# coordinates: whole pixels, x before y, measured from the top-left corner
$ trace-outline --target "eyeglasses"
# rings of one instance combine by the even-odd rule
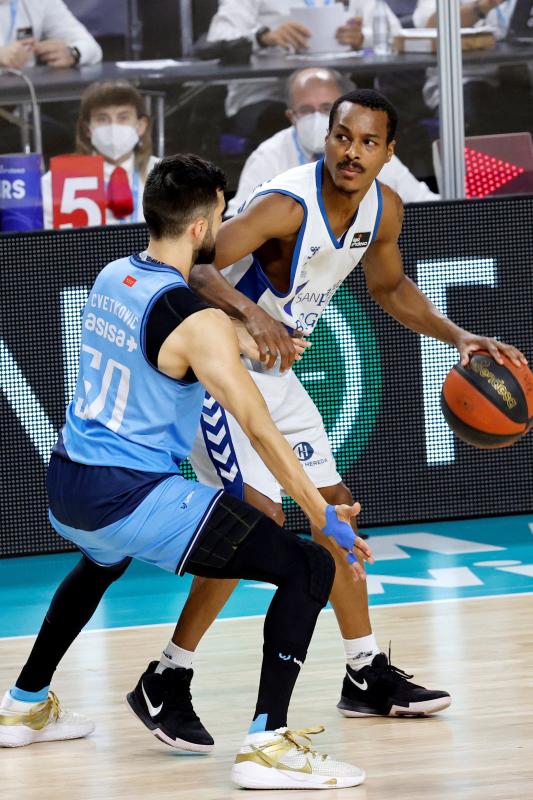
[[[309,116],[315,113],[320,113],[328,115],[330,113],[333,103],[324,103],[317,107],[314,107],[307,105],[302,106],[292,110],[297,118],[301,118],[307,116]]]

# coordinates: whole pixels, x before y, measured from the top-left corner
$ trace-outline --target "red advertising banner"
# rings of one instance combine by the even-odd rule
[[[52,184],[53,228],[66,228],[102,225],[106,223],[106,200],[103,170],[103,158],[99,156],[65,155],[51,158],[50,165]]]

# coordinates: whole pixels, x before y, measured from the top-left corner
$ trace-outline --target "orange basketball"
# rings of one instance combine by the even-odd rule
[[[511,445],[524,435],[533,424],[533,374],[527,366],[516,367],[507,357],[503,356],[504,365],[500,365],[486,351],[479,351],[472,355],[467,365],[456,364],[447,375],[441,391],[441,409],[448,424],[457,436],[466,442],[478,448],[499,448]]]

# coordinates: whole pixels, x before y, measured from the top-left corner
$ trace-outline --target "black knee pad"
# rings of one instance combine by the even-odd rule
[[[335,574],[335,563],[333,558],[329,552],[323,547],[311,541],[304,540],[298,537],[298,542],[305,554],[309,570],[309,591],[312,598],[323,605],[326,605],[331,591]]]
[[[195,564],[200,566],[207,567],[221,568],[225,566],[234,554],[237,548],[246,538],[264,516],[261,512],[243,501],[224,492],[216,504],[207,521],[204,528],[185,565],[185,570]]]

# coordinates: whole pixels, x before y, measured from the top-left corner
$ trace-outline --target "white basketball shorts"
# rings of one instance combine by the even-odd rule
[[[212,396],[206,394],[200,426],[190,459],[199,481],[210,486],[223,488],[230,494],[242,498],[245,483],[277,503],[281,502],[283,489],[262,461],[235,419],[218,404]],[[320,413],[307,392],[293,371],[289,371],[283,374],[249,371],[264,399],[274,422],[279,430],[286,438],[314,485],[319,488],[335,485],[341,481]]]

